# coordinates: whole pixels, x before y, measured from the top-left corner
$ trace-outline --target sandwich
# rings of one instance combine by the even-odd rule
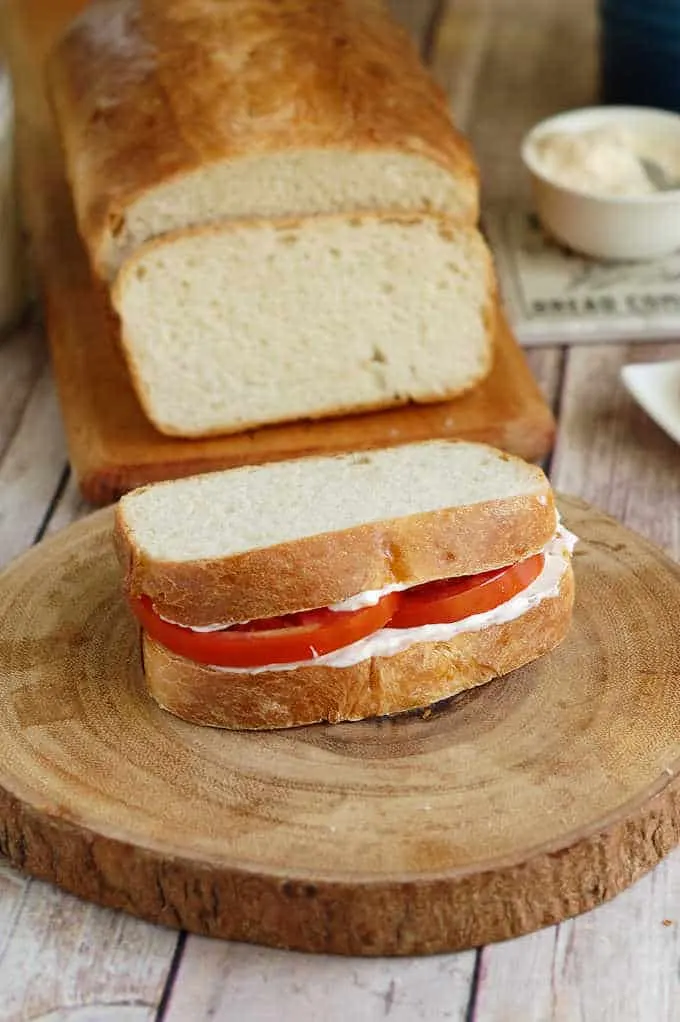
[[[126,597],[141,626],[144,680],[150,694],[166,710],[192,723],[238,729],[269,729],[379,717],[427,707],[524,665],[555,647],[569,631],[574,594],[571,554],[576,539],[561,525],[550,485],[540,469],[480,443],[432,441],[332,457],[313,457],[211,473],[143,487],[121,498],[116,513],[115,542],[124,571]]]

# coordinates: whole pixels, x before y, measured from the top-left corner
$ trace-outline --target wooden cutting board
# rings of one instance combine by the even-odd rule
[[[102,504],[145,482],[211,469],[304,455],[385,446],[437,437],[454,437],[488,442],[532,460],[548,452],[554,436],[554,420],[504,319],[496,340],[496,360],[492,375],[473,392],[455,401],[311,423],[305,422],[261,429],[236,436],[198,441],[164,437],[146,420],[133,391],[118,343],[118,325],[104,288],[93,283],[76,229],[53,122],[43,93],[44,57],[61,26],[82,4],[82,0],[1,0],[2,29],[16,85],[19,120],[19,149],[23,206],[46,307],[47,329],[72,462],[85,498]],[[455,327],[452,323],[451,343],[455,343]]]
[[[575,556],[577,595],[574,626],[562,646],[536,663],[421,715],[273,733],[237,733],[188,725],[160,710],[143,692],[138,632],[124,603],[110,537],[112,511],[101,511],[24,555],[0,579],[0,849],[12,864],[88,899],[172,926],[220,937],[308,950],[352,954],[417,954],[454,950],[515,936],[594,907],[639,878],[676,844],[680,835],[680,569],[652,545],[580,502],[564,499],[560,505],[569,527],[582,537]]]

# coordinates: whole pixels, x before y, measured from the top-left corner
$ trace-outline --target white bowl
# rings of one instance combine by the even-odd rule
[[[535,144],[543,135],[555,132],[579,132],[599,127],[618,125],[653,136],[676,138],[680,147],[680,115],[651,108],[611,106],[587,108],[568,112],[541,122],[532,129],[524,139],[521,150],[522,159],[530,174],[538,216],[548,232],[571,249],[589,256],[606,260],[649,260],[669,255],[680,248],[680,190],[664,191],[642,196],[622,197],[606,197],[589,194],[566,187],[546,176],[536,155]]]

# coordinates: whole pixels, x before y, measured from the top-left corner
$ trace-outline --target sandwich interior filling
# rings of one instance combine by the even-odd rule
[[[393,655],[418,642],[450,641],[457,634],[473,631],[515,619],[546,598],[556,597],[577,538],[561,525],[543,550],[519,562],[479,574],[407,586],[396,584],[364,592],[332,606],[277,617],[195,629],[166,620],[155,609],[150,598],[143,596],[132,602],[134,612],[149,636],[179,656],[217,669],[239,673],[260,673],[273,670],[292,670],[311,665],[347,667],[371,657]]]

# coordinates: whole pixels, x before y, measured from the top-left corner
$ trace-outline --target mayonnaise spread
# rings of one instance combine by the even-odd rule
[[[537,168],[549,179],[559,185],[586,194],[605,197],[636,197],[650,195],[657,191],[657,186],[649,177],[641,160],[649,159],[659,166],[670,179],[677,180],[680,176],[680,146],[675,138],[656,138],[622,125],[615,124],[596,127],[581,131],[550,132],[537,137],[532,145],[533,153]]]

